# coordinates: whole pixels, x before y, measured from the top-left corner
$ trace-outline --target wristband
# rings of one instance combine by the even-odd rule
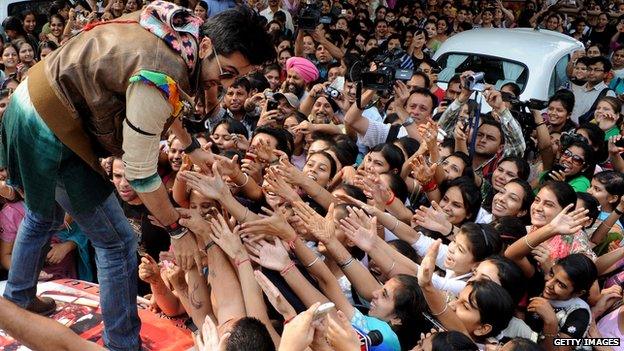
[[[238,267],[244,263],[246,262],[250,262],[250,260],[251,259],[247,258],[240,261],[236,262],[235,263],[236,267]]]
[[[434,180],[436,179],[431,179],[427,184],[423,185],[422,189],[426,192],[430,192],[436,190],[438,186],[436,181]]]
[[[185,154],[189,154],[196,150],[197,149],[201,148],[201,144],[199,142],[195,137],[191,137],[191,144],[188,146],[183,150]]]
[[[208,250],[217,243],[213,242],[215,241],[210,241],[205,247],[203,251],[206,253],[208,253]]]
[[[353,257],[350,257],[347,261],[341,264],[339,264],[339,268],[344,269],[348,267],[349,265],[353,263],[354,259]]]
[[[188,233],[188,229],[180,225],[178,221],[175,222],[165,227],[165,229],[168,233],[171,239],[179,239]]]
[[[621,211],[617,209],[617,206],[614,210],[615,213],[619,216],[620,216],[624,215],[624,212]]]
[[[392,204],[396,197],[394,193],[395,192],[392,192],[392,196],[390,198],[385,204],[387,206],[391,205]]]
[[[296,316],[292,316],[294,317],[291,317],[287,319],[284,320],[283,325],[285,325],[292,321]]]
[[[541,126],[546,124],[546,122],[544,121],[541,122],[536,124],[536,128],[540,127]]]
[[[283,276],[284,276],[290,272],[295,265],[293,261],[291,261],[281,272],[280,270],[280,275]]]

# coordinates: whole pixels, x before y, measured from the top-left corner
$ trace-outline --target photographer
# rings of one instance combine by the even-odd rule
[[[473,167],[476,173],[485,177],[491,173],[499,158],[505,156],[523,156],[526,146],[520,125],[513,117],[502,98],[501,93],[490,86],[486,86],[483,95],[486,102],[492,109],[492,117],[500,126],[500,130],[495,124],[480,125],[477,131],[477,137],[473,157]],[[474,72],[466,71],[461,74],[461,91],[456,100],[451,103],[439,119],[439,125],[448,135],[452,135],[460,113],[461,106],[467,102],[473,92],[468,87],[468,77],[474,76]],[[471,133],[467,130],[466,135],[469,141]],[[469,121],[462,121],[465,127]]]

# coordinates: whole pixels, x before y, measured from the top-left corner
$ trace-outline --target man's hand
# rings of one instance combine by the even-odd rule
[[[472,94],[472,91],[466,88],[468,80],[468,76],[469,77],[475,74],[474,73],[473,71],[466,71],[461,74],[460,78],[461,86],[461,92],[458,97],[457,99],[458,99],[460,103],[465,103],[469,99]]]
[[[190,231],[185,235],[178,239],[172,239],[171,242],[175,253],[176,261],[180,268],[186,271],[190,270],[195,265],[199,271],[202,269],[201,255],[194,236]]]
[[[484,90],[483,94],[485,98],[487,103],[491,106],[494,111],[500,114],[504,111],[505,107],[502,97],[501,93],[492,86],[489,86]]]
[[[66,242],[55,244],[51,244],[51,248],[46,257],[48,263],[53,265],[61,262],[70,252],[76,248],[76,244],[72,241],[66,241]]]
[[[210,149],[206,150],[199,148],[188,154],[193,164],[198,165],[203,172],[209,172],[214,162],[214,156],[210,150]]]
[[[151,256],[146,254],[145,256],[141,257],[141,262],[139,266],[139,278],[145,282],[151,284],[155,284],[162,283],[162,279],[160,275],[160,268],[156,262]]]

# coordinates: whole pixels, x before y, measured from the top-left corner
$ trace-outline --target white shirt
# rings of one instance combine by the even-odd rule
[[[589,111],[603,89],[608,88],[608,86],[603,82],[601,82],[589,90],[587,87],[587,83],[582,86],[577,86],[573,85],[571,89],[573,93],[575,98],[575,102],[572,114],[571,115],[571,120],[578,125],[579,121],[579,117]],[[606,96],[610,96],[615,97],[615,93],[611,90],[606,93],[605,97]]]
[[[290,12],[280,7],[276,11],[281,11],[285,13],[286,17],[286,22],[285,24],[286,28],[294,32],[294,27],[292,19]],[[273,19],[274,13],[271,9],[270,7],[269,7],[259,13],[261,15],[266,18],[268,22],[272,21]]]

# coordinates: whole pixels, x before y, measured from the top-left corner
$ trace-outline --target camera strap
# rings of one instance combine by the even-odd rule
[[[479,126],[483,95],[478,92],[476,92],[475,100],[477,101],[477,106],[474,112],[474,117],[471,119],[468,130],[472,131],[471,141],[468,149],[470,157],[474,156],[475,149],[477,136],[477,130]]]
[[[362,83],[363,82],[359,81],[356,84],[356,105],[358,109],[363,111],[368,109],[374,106],[379,100],[379,98],[375,98],[365,106],[362,106]]]

